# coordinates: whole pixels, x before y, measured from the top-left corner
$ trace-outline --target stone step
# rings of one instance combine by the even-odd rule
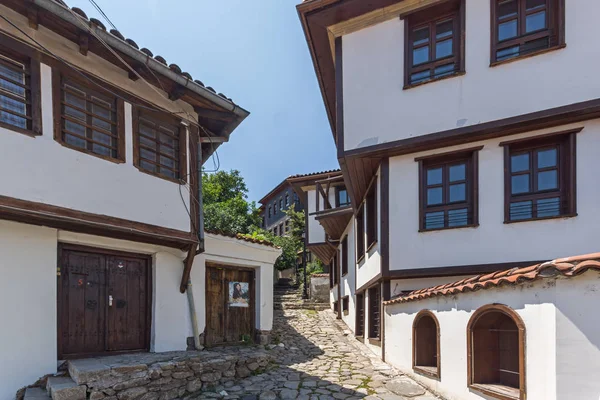
[[[49,377],[47,383],[46,389],[53,400],[86,400],[86,386],[81,386],[76,383],[69,377]]]
[[[46,400],[50,399],[50,397],[47,391],[42,388],[37,387],[35,388],[27,388],[25,392],[24,399],[25,400]]]

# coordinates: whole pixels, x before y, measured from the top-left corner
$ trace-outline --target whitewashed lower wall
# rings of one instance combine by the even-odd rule
[[[509,306],[519,314],[526,326],[526,377],[527,399],[532,400],[561,400],[566,399],[597,400],[600,394],[600,381],[596,378],[600,372],[600,324],[595,316],[600,299],[600,273],[588,273],[578,278],[538,281],[532,284],[467,293],[452,297],[439,297],[403,304],[388,306],[384,314],[386,334],[386,360],[420,382],[453,400],[471,400],[488,398],[467,388],[467,346],[466,329],[469,319],[478,308],[487,304],[500,303]],[[441,380],[435,380],[412,372],[412,326],[416,313],[425,309],[432,311],[440,322],[440,334]]]
[[[187,295],[179,292],[185,253],[175,249],[127,241],[73,233],[19,223],[0,221],[0,315],[2,322],[0,339],[0,400],[13,400],[18,389],[33,384],[39,377],[56,372],[57,364],[57,285],[56,280],[58,242],[89,246],[97,248],[152,255],[153,296],[151,338],[151,352],[186,350],[187,338],[193,335]],[[195,298],[195,303],[200,333],[205,329],[205,261],[219,262],[226,265],[256,268],[257,311],[256,328],[262,330],[271,330],[273,321],[273,265],[281,251],[277,249],[219,236],[206,235],[207,254],[196,257],[191,276]]]

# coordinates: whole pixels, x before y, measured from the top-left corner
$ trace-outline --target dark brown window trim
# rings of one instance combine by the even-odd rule
[[[349,268],[348,245],[348,236],[346,236],[341,242],[341,272],[341,277],[345,277],[348,273],[349,272]]]
[[[63,146],[73,150],[112,162],[120,164],[125,162],[125,156],[126,152],[125,143],[125,119],[124,100],[120,98],[116,98],[113,94],[103,91],[95,85],[92,85],[73,73],[62,71],[53,67],[52,74],[53,105],[54,129],[54,139]],[[116,133],[118,137],[117,144],[117,158],[100,154],[68,144],[63,138],[62,126],[63,116],[62,106],[63,86],[63,81],[65,78],[93,92],[98,93],[114,100],[115,104],[116,120]]]
[[[475,228],[479,226],[478,199],[478,163],[478,153],[484,146],[479,146],[473,148],[465,149],[433,155],[414,158],[418,162],[419,178],[419,227],[418,232],[423,233],[456,229]],[[466,173],[465,177],[466,189],[466,197],[463,208],[467,208],[467,218],[471,220],[467,224],[459,226],[448,226],[433,228],[426,228],[425,223],[425,217],[427,212],[444,212],[444,219],[449,207],[456,207],[447,202],[435,207],[430,211],[428,211],[426,190],[427,186],[426,178],[427,180],[426,168],[439,165],[445,170],[449,165],[461,161],[466,162]],[[444,191],[449,184],[442,179],[442,187]],[[457,206],[463,203],[456,203]]]
[[[165,113],[161,113],[157,111],[142,110],[138,107],[132,106],[133,138],[133,164],[140,172],[169,181],[179,184],[185,184],[189,179],[187,169],[187,131],[183,125],[181,125],[181,121]],[[172,178],[159,173],[152,172],[145,169],[140,166],[139,121],[140,117],[159,122],[162,121],[174,126],[178,126],[179,130],[179,148],[178,161],[179,165],[178,178]]]
[[[361,262],[365,257],[366,252],[365,251],[366,230],[365,227],[365,205],[363,202],[359,207],[355,217],[356,225],[356,230],[355,228],[356,236],[356,247],[355,245],[356,253],[356,259],[357,264]]]
[[[373,340],[380,342],[382,336],[381,331],[382,323],[381,290],[380,286],[376,285],[368,289],[368,325],[367,330],[370,341]],[[374,315],[376,310],[378,316],[376,322]],[[376,326],[376,330],[374,329]]]
[[[378,241],[376,240],[373,242],[367,247],[366,254],[369,254],[378,243]]]
[[[557,50],[566,47],[565,32],[565,0],[547,0],[546,5],[546,9],[548,25],[546,29],[526,34],[507,40],[502,43],[498,43],[498,29],[497,6],[498,0],[490,0],[491,13],[490,14],[491,29],[490,44],[490,66],[492,67]],[[513,46],[520,45],[528,41],[537,39],[548,38],[549,43],[548,47],[503,60],[497,61],[497,51],[501,48],[509,48]],[[516,19],[519,25],[520,20]]]
[[[376,346],[381,347],[381,340],[377,338],[369,338],[369,343],[372,345]]]
[[[366,222],[365,231],[367,243],[366,253],[368,254],[371,249],[375,246],[378,240],[378,227],[379,229],[378,206],[379,197],[378,194],[378,176],[375,175],[367,192],[364,205],[364,209],[366,212]]]
[[[509,307],[501,304],[490,304],[481,307],[475,311],[468,322],[467,331],[467,363],[468,385],[470,389],[478,391],[495,398],[503,400],[526,400],[526,357],[525,353],[526,341],[526,330],[525,325],[518,313]],[[499,312],[504,314],[513,320],[517,327],[519,340],[519,390],[520,394],[519,397],[508,396],[493,389],[490,385],[474,383],[473,351],[474,353],[473,342],[473,327],[481,317],[490,312]]]
[[[436,316],[429,310],[421,310],[415,317],[413,322],[412,333],[413,334],[412,339],[412,367],[415,372],[432,378],[441,379],[441,350],[440,343],[441,339],[439,322]],[[436,342],[437,340],[436,358],[437,364],[435,372],[432,372],[430,368],[416,365],[417,359],[418,340],[417,335],[417,326],[422,317],[429,317],[435,322],[436,328]]]
[[[365,319],[366,315],[365,304],[365,297],[364,293],[355,293],[355,337],[364,339],[365,331],[365,326],[366,322]]]
[[[404,53],[404,90],[414,88],[425,84],[447,79],[465,74],[465,39],[466,35],[465,31],[466,13],[465,0],[452,0],[439,5],[424,8],[400,16],[401,19],[405,19],[404,24],[405,28]],[[451,17],[454,19],[453,38],[453,51],[454,55],[440,60],[436,60],[421,64],[416,67],[412,66],[412,32],[414,28],[423,25],[432,24]],[[412,74],[421,71],[423,67],[430,66],[432,68],[450,63],[453,59],[458,68],[450,74],[439,77],[435,77],[423,82],[411,83],[410,78]],[[430,35],[431,41],[429,45],[432,48],[435,44],[435,37]],[[434,53],[430,48],[430,56]]]
[[[11,60],[16,61],[25,65],[24,73],[27,77],[25,84],[27,107],[26,116],[29,121],[30,128],[26,129],[9,124],[11,123],[0,122],[0,127],[34,138],[34,137],[42,135],[41,84],[41,67],[38,54],[24,45],[20,44],[10,37],[0,34],[0,40],[2,44],[0,47],[0,54]]]
[[[342,297],[342,311],[344,316],[350,315],[349,314],[349,295]]]
[[[504,148],[504,223],[508,224],[555,219],[573,218],[577,216],[577,185],[576,162],[576,134],[582,131],[583,127],[530,137],[507,141],[500,143]],[[552,145],[557,148],[557,165],[559,188],[553,191],[541,192],[534,190],[522,195],[513,195],[511,191],[512,185],[511,181],[512,177],[510,166],[511,160],[511,154],[523,151],[535,152],[537,149]],[[561,211],[560,215],[539,217],[534,216],[535,210],[534,204],[538,193],[540,198],[545,197],[559,197],[561,204]],[[532,217],[512,220],[510,216],[510,206],[512,202],[518,201],[522,197],[521,201],[532,201]],[[535,170],[529,169],[528,175],[534,174]],[[533,177],[530,177],[530,184],[533,189]],[[557,196],[550,196],[553,192]]]

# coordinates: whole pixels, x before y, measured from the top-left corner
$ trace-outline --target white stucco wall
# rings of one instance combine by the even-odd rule
[[[314,215],[310,215],[316,212],[316,189],[314,187],[305,190],[307,194],[307,200],[308,204],[304,211],[308,214],[308,222],[307,226],[308,232],[308,244],[321,243],[325,243],[325,232],[323,228],[317,220],[316,220]],[[322,202],[321,205],[322,208]]]
[[[380,250],[381,236],[381,178],[380,169],[377,172],[377,221],[373,222],[377,224],[377,243],[368,251],[367,251],[365,256],[357,265],[356,279],[357,281],[357,288],[359,288],[376,276],[381,272],[381,254]],[[366,208],[364,214],[365,222],[365,233],[368,222],[366,219]],[[365,238],[365,252],[368,248]],[[353,260],[356,261],[356,256]]]
[[[547,260],[570,255],[592,253],[598,250],[595,233],[600,222],[600,212],[597,206],[597,200],[600,194],[600,186],[592,183],[597,181],[597,172],[600,168],[600,160],[597,155],[597,150],[600,146],[600,120],[592,120],[584,123],[574,124],[460,146],[390,158],[390,238],[394,238],[390,250],[390,270],[541,260]],[[574,218],[504,224],[504,168],[503,147],[498,145],[502,141],[543,134],[583,126],[583,130],[576,135],[577,193],[577,208],[578,216]],[[418,163],[413,160],[417,157],[479,145],[485,146],[479,153],[479,227],[425,232],[418,232],[419,200]]]
[[[562,278],[537,281],[532,284],[512,286],[466,293],[451,297],[440,297],[386,307],[385,317],[386,341],[386,360],[419,381],[452,399],[488,399],[467,388],[466,327],[475,310],[484,305],[494,303],[504,304],[515,310],[523,320],[526,330],[526,386],[528,399],[558,400],[569,399],[596,400],[600,395],[600,383],[597,378],[600,367],[600,326],[594,316],[600,296],[600,272],[590,272],[575,278]],[[425,309],[432,311],[440,322],[441,380],[432,379],[412,372],[412,326],[416,313]]]
[[[60,145],[53,137],[52,68],[42,63],[41,69],[42,121],[43,135],[34,138],[0,127],[0,148],[7,149],[0,158],[0,170],[13,171],[15,165],[20,166],[14,173],[0,174],[0,185],[3,195],[102,215],[106,215],[186,231],[190,231],[190,220],[185,207],[189,207],[189,192],[182,186],[183,202],[179,193],[180,185],[139,171],[133,164],[132,109],[130,104],[125,104],[126,163],[118,164]],[[179,112],[183,109],[195,115],[189,104],[180,101],[172,102],[162,97],[141,81],[131,81],[126,71],[89,52],[87,58],[79,53],[78,45],[70,42],[41,26],[36,30],[30,29],[26,18],[1,5],[0,13],[8,16],[24,30],[61,57],[109,82],[115,87],[126,91],[169,110]],[[18,36],[18,32],[4,24],[2,28]]]
[[[451,297],[440,297],[403,304],[387,306],[384,314],[386,334],[386,360],[412,377],[451,399],[463,400],[487,399],[487,397],[467,389],[467,345],[466,330],[469,319],[478,308],[487,304],[496,303],[507,305],[518,313],[526,327],[526,377],[527,399],[556,400],[570,397],[556,398],[556,329],[555,308],[552,302],[556,297],[554,282],[542,282],[534,284],[478,291]],[[417,313],[425,309],[432,311],[438,319],[440,327],[441,380],[434,379],[412,372],[412,324]]]
[[[57,337],[56,320],[56,271],[57,249],[56,242],[57,230],[9,222],[0,221],[0,270],[2,277],[0,295],[0,315],[2,319],[2,328],[0,334],[0,400],[13,400],[17,390],[33,383],[39,378],[47,374],[56,372]]]
[[[351,331],[355,332],[356,312],[356,300],[355,296],[356,280],[355,233],[353,220],[351,220],[342,238],[347,237],[348,243],[347,249],[348,273],[340,279],[341,285],[341,293],[342,297],[349,296],[349,300],[348,315],[342,315],[343,320]],[[339,249],[341,253],[342,247],[340,243]]]
[[[404,21],[398,18],[343,36],[344,100],[344,146],[348,150],[455,128],[477,124],[597,98],[600,91],[600,82],[597,78],[596,66],[600,60],[600,54],[590,42],[589,33],[596,29],[597,21],[595,17],[600,11],[600,3],[587,0],[566,2],[566,48],[490,68],[490,1],[466,0],[466,71],[465,75],[404,90]],[[572,74],[564,73],[573,70]]]

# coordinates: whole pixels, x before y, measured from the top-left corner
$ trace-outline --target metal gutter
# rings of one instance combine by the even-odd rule
[[[144,53],[106,31],[91,24],[86,20],[72,14],[71,10],[52,0],[33,0],[34,4],[50,12],[66,22],[76,26],[80,24],[76,18],[80,18],[89,25],[89,28],[104,41],[116,50],[124,54],[141,63],[145,64],[154,71],[199,95],[205,99],[235,114],[238,118],[232,123],[236,127],[228,127],[228,131],[233,131],[250,113],[241,107],[187,78],[174,72],[170,68],[150,57]]]

